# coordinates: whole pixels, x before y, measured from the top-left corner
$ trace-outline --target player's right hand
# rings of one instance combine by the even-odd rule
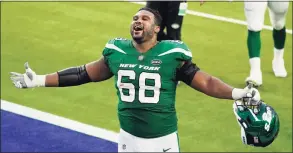
[[[45,86],[45,76],[41,75],[36,75],[36,74],[29,66],[27,61],[24,65],[25,69],[25,73],[23,74],[22,74],[15,72],[10,72],[10,78],[15,86],[15,87],[20,88],[31,88],[36,87]]]

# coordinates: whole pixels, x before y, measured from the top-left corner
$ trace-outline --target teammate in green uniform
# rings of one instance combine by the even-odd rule
[[[64,69],[55,73],[44,75],[37,75],[33,70],[29,68],[28,63],[25,64],[26,73],[22,74],[11,72],[11,79],[17,88],[46,87],[57,87],[74,86],[92,82],[98,82],[106,80],[114,76],[117,93],[119,98],[118,109],[118,115],[121,129],[119,134],[118,147],[118,152],[179,152],[179,145],[177,131],[177,119],[175,105],[176,85],[179,80],[184,82],[191,87],[208,95],[216,98],[225,99],[240,99],[244,97],[248,97],[255,101],[259,101],[260,97],[256,89],[244,89],[234,88],[228,85],[216,78],[200,70],[198,66],[192,62],[192,54],[188,47],[181,41],[174,41],[168,40],[157,42],[157,35],[160,29],[161,17],[156,11],[148,8],[141,8],[133,17],[132,23],[130,27],[130,32],[133,39],[129,40],[121,38],[112,39],[106,45],[103,51],[103,57],[96,61],[77,67]],[[256,96],[251,96],[252,90],[256,91]]]

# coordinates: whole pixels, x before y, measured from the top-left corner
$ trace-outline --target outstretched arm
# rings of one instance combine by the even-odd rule
[[[96,61],[80,66],[76,67],[72,67],[53,73],[45,75],[37,75],[33,70],[29,68],[28,63],[25,63],[25,68],[26,72],[23,74],[18,73],[14,72],[11,72],[11,79],[16,87],[18,88],[22,88],[43,87],[41,86],[50,87],[60,87],[75,86],[83,84],[90,82],[97,82],[101,81],[106,80],[112,77],[113,75],[108,67],[105,62],[104,58],[102,56],[102,58]]]
[[[46,87],[55,87],[74,86],[79,85],[90,82],[97,82],[106,80],[112,77],[113,75],[110,71],[108,67],[105,63],[103,56],[102,58],[96,61],[77,67],[73,67],[62,70],[55,73],[50,74],[46,75],[46,79],[45,84]]]
[[[245,89],[234,88],[217,78],[210,75],[200,70],[195,64],[190,61],[185,61],[187,62],[184,62],[182,67],[177,71],[177,79],[182,81],[193,88],[205,94],[216,98],[225,99],[239,99],[245,97],[248,91]]]
[[[198,71],[194,76],[192,81],[190,85],[193,88],[208,95],[216,98],[225,99],[234,99],[232,96],[233,87],[225,83],[219,79],[208,74],[202,71]]]

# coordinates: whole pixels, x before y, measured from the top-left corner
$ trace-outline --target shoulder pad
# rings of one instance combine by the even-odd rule
[[[113,39],[115,40],[128,40],[128,39],[120,37],[116,38]]]
[[[128,46],[131,41],[125,38],[115,38],[110,40],[109,40],[105,46],[105,48],[103,52],[104,57],[105,56],[117,51],[118,52],[123,53],[121,54],[126,54],[126,53],[123,49],[126,47],[124,46]]]
[[[115,38],[110,40],[109,39],[108,44],[114,44],[119,46],[123,45],[121,46],[125,45],[128,45],[131,41],[131,40],[124,38]]]
[[[106,43],[109,44],[114,44],[118,42],[119,42],[123,41],[121,42],[126,41],[129,39],[123,38],[113,38],[115,39],[111,39]]]
[[[164,48],[164,52],[159,55],[162,56],[170,54],[170,55],[174,53],[176,53],[176,55],[177,59],[184,60],[190,60],[192,58],[192,54],[188,47],[187,46],[183,41],[175,40],[166,40],[162,41],[162,42],[165,47]]]
[[[171,46],[175,48],[181,48],[189,51],[189,49],[186,44],[182,41],[178,40],[166,40],[162,41],[162,42],[169,46]]]

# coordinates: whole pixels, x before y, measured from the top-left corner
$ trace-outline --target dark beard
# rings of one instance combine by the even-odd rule
[[[147,38],[151,38],[153,36],[152,32],[153,34],[153,30],[148,30],[150,31],[143,31],[142,36],[138,38],[137,37],[133,37],[133,31],[131,31],[131,34],[133,39],[137,44],[141,44],[147,40],[149,39]],[[154,25],[153,24],[151,29],[154,29]]]
[[[141,38],[133,38],[133,39],[137,44],[141,44],[145,41],[143,41],[143,37],[139,37]]]
[[[134,37],[133,34],[134,36],[133,32],[131,32],[132,38],[137,44],[140,44],[144,42],[145,33],[143,32],[142,36],[140,37]]]

